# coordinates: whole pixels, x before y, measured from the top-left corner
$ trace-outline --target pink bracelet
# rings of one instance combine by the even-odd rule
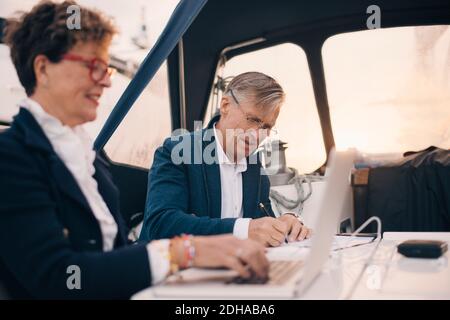
[[[183,234],[182,237],[184,248],[185,249],[186,265],[182,266],[185,268],[188,268],[193,266],[195,255],[195,248],[192,243],[192,239],[193,237],[194,236],[190,235]]]

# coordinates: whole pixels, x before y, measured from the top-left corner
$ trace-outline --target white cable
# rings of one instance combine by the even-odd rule
[[[372,216],[367,220],[356,230],[349,236],[349,241],[354,239],[357,234],[361,233],[362,230],[372,222],[375,221],[377,222],[377,236],[375,240],[379,240],[381,237],[381,229],[382,223],[379,217],[375,216]]]
[[[376,245],[372,251],[370,255],[366,261],[362,269],[358,275],[347,295],[346,295],[344,299],[347,300],[351,298],[364,273],[372,261],[373,257],[379,246],[381,242],[381,237],[382,223],[379,217],[375,216],[373,216],[367,220],[354,232],[350,235],[350,238],[354,238],[356,234],[360,233],[363,229],[373,221],[377,222],[377,236],[375,240],[376,241],[377,241]]]

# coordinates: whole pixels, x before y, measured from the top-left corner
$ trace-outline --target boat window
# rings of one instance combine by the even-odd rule
[[[335,141],[338,148],[354,147],[369,153],[393,153],[424,149],[432,145],[444,148],[450,148],[450,27],[446,25],[431,26],[403,27],[371,30],[341,34],[329,38],[325,43],[322,50],[328,97]]]
[[[326,154],[315,100],[306,55],[302,48],[292,43],[286,43],[236,56],[228,61],[224,67],[222,77],[227,78],[249,71],[259,71],[271,76],[277,80],[283,88],[286,94],[286,100],[282,108],[276,124],[280,139],[287,143],[286,158],[287,166],[296,168],[301,173],[309,173],[320,167],[326,161]],[[216,109],[216,99],[212,94],[210,106],[206,114],[205,123],[209,120]]]
[[[91,125],[92,136],[96,137],[110,113],[131,80],[133,74],[155,43],[169,19],[179,0],[166,0],[163,5],[161,1],[151,0],[152,1],[130,2],[124,12],[122,1],[113,1],[114,7],[109,9],[111,1],[106,3],[100,9],[113,15],[119,25],[121,32],[112,47],[112,64],[123,69],[122,73],[118,73],[113,80],[113,87],[105,92],[97,121]],[[171,123],[170,102],[168,84],[167,63],[164,63],[157,72],[152,80],[136,101],[128,113],[105,146],[105,151],[112,161],[148,169],[152,163],[155,150],[171,132]],[[99,3],[98,1],[85,1],[87,5],[91,2]],[[133,20],[137,23],[129,23]]]
[[[115,162],[136,166],[148,169],[152,165],[154,153],[157,147],[160,146],[166,137],[170,136],[171,130],[171,119],[167,72],[167,66],[165,62],[160,68],[148,86],[141,94],[112,136],[105,146],[105,150],[108,156]],[[115,79],[115,81],[120,82],[121,88],[114,96],[110,96],[111,101],[110,106],[114,106],[129,83],[129,79]],[[109,114],[110,110],[103,109],[106,118]]]

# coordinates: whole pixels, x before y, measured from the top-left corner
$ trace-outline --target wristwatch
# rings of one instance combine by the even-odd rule
[[[283,214],[291,215],[297,218],[302,225],[303,225],[303,223],[301,219],[300,215],[299,215],[296,213],[291,212],[287,212]]]

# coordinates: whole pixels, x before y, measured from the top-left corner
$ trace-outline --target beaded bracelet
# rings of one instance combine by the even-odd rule
[[[176,257],[177,255],[173,253],[174,249],[174,246],[176,249],[175,243],[177,242],[177,238],[175,238],[170,240],[169,256],[170,274],[175,274],[179,271],[180,267],[176,260]]]
[[[193,266],[195,255],[195,248],[192,243],[192,239],[193,237],[194,236],[190,235],[183,234],[182,237],[184,248],[185,258],[186,263],[184,264],[184,268],[188,268]]]
[[[171,274],[175,273],[182,269],[188,268],[193,266],[195,255],[195,248],[192,242],[193,235],[189,235],[183,234],[181,237],[177,236],[172,239],[170,243],[171,248],[170,251],[170,258]],[[183,246],[183,258],[181,262],[177,262],[176,258],[178,253],[172,253],[178,247],[175,245],[181,241]]]

